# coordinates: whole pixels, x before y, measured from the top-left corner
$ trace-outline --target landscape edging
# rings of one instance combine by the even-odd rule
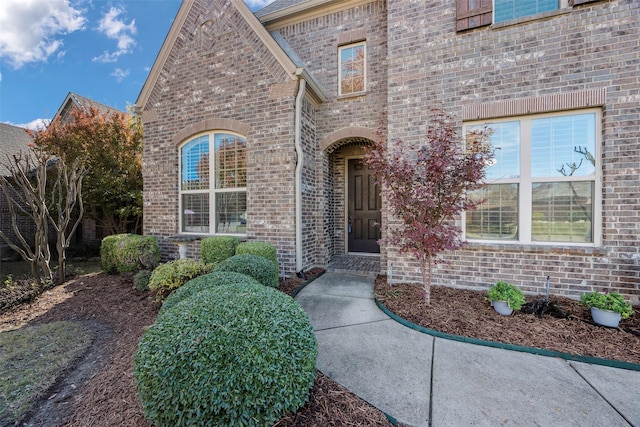
[[[556,357],[566,360],[623,369],[635,371],[640,371],[640,364],[586,356],[577,355],[549,350],[542,349],[479,339],[445,333],[418,325],[408,321],[398,316],[387,308],[375,297],[376,306],[390,317],[397,322],[416,331],[440,338],[467,343],[508,350],[521,352],[549,357]]]

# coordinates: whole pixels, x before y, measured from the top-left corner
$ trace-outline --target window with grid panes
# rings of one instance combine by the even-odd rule
[[[180,230],[185,233],[218,234],[246,234],[246,139],[238,135],[221,132],[209,132],[195,137],[180,146],[180,174],[181,178],[180,189]]]
[[[487,169],[486,187],[470,195],[483,201],[479,208],[465,213],[465,232],[467,240],[477,240],[531,243],[596,244],[600,231],[599,206],[600,200],[599,169],[600,111],[588,110],[505,119],[489,123],[468,123],[465,128],[470,129],[476,126],[487,126],[492,129],[491,142],[496,149],[495,159]]]
[[[365,42],[361,42],[339,47],[339,80],[338,85],[339,95],[357,94],[365,91],[366,87],[366,47]]]

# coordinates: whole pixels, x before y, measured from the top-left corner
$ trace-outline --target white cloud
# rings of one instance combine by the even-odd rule
[[[62,36],[85,28],[86,19],[83,15],[84,11],[75,8],[71,5],[69,0],[1,0],[0,6],[0,57],[5,57],[12,66],[17,69],[28,63],[45,61],[63,46]]]
[[[30,129],[36,131],[45,129],[51,121],[50,119],[45,119],[40,118],[33,120],[30,122],[23,124],[18,124],[14,126]]]
[[[119,69],[121,68],[116,68],[111,74],[111,76],[115,77],[118,83],[120,82],[130,74],[130,70],[129,69],[125,70]]]
[[[136,43],[133,37],[137,31],[135,24],[135,20],[131,20],[127,25],[124,20],[119,18],[126,10],[116,7],[111,7],[101,19],[98,27],[98,31],[104,34],[109,38],[117,41],[117,50],[112,52],[105,51],[99,56],[92,58],[96,62],[113,62],[117,61],[118,57],[124,54],[130,53],[132,48]]]

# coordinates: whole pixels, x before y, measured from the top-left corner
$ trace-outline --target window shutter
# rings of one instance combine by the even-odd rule
[[[457,31],[461,31],[488,25],[492,24],[492,0],[457,0],[456,9],[457,16],[456,29]],[[583,0],[573,0],[576,1],[585,1]]]

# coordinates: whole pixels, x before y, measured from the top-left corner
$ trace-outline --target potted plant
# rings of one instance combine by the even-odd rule
[[[498,281],[495,285],[491,286],[488,292],[488,298],[492,303],[492,305],[497,312],[503,315],[511,315],[514,310],[520,310],[525,301],[524,293],[516,286],[503,281]]]
[[[631,303],[624,300],[623,296],[617,292],[613,291],[608,293],[591,292],[583,294],[580,299],[581,304],[591,308],[592,319],[596,323],[604,326],[617,328],[620,320],[628,318],[633,312]]]

